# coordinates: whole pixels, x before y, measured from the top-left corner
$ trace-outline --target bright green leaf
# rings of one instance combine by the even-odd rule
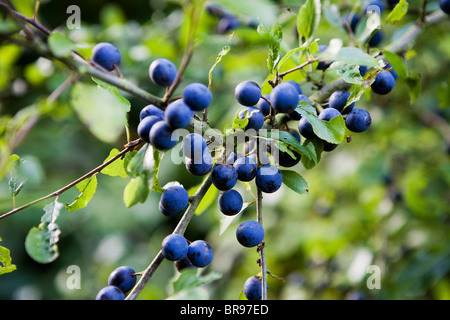
[[[208,87],[211,88],[212,80],[212,74],[215,68],[225,55],[229,54],[228,53],[231,49],[231,47],[227,45],[228,46],[223,47],[221,51],[219,53],[217,57],[215,62],[211,68],[209,72],[209,82]]]
[[[309,140],[308,138],[303,144],[306,149],[313,153],[316,157],[314,161],[306,157],[302,157],[301,160],[302,164],[305,168],[305,169],[309,170],[316,166],[320,161],[321,159],[321,155],[323,151],[323,141],[319,139]]]
[[[179,292],[183,290],[190,289],[203,285],[210,283],[221,278],[223,276],[217,272],[211,272],[206,275],[199,275],[198,269],[187,269],[182,272],[177,274],[175,278],[171,281],[171,285],[173,289],[174,293]]]
[[[90,201],[94,195],[96,191],[97,187],[97,181],[96,174],[90,178],[82,181],[76,185],[77,189],[81,192],[75,199],[72,203],[66,205],[66,209],[70,212],[81,209],[87,206]]]
[[[73,50],[75,50],[76,46],[74,42],[62,34],[56,31],[54,31],[49,35],[48,40],[48,44],[51,51],[56,57],[66,57],[70,55]]]
[[[10,250],[4,247],[0,246],[0,275],[2,274],[9,273],[17,269],[16,265],[12,264],[12,260],[10,256]],[[2,241],[1,237],[0,241]]]
[[[71,94],[71,104],[80,119],[83,123],[89,129],[91,133],[103,142],[112,143],[116,142],[122,134],[124,130],[124,126],[127,122],[127,105],[125,101],[112,92],[101,87],[82,83],[76,83],[72,89]]]
[[[103,169],[101,171],[102,174],[105,174],[111,176],[118,176],[123,178],[127,178],[129,176],[128,175],[125,170],[124,165],[124,160],[120,158],[113,162]],[[117,149],[116,148],[112,149],[109,155],[105,160],[104,163],[116,156],[121,152]]]
[[[399,77],[404,79],[408,77],[408,71],[405,64],[404,60],[398,55],[394,53],[385,50],[383,53],[386,58],[391,64],[393,68],[397,73]]]
[[[147,198],[150,191],[148,181],[145,177],[139,176],[131,179],[127,185],[124,190],[124,194],[123,199],[125,204],[128,208],[133,206],[139,203],[145,202]]]
[[[320,21],[321,9],[321,2],[318,0],[307,0],[300,8],[297,17],[297,29],[299,36],[300,43],[306,42],[313,37],[316,30],[318,26]]]
[[[386,22],[393,24],[394,24],[400,21],[408,11],[409,3],[405,0],[400,0],[386,18]]]
[[[355,47],[343,47],[338,50],[331,50],[329,49],[322,52],[317,53],[318,57],[324,60],[333,61],[340,61],[348,64],[357,65],[364,65],[370,67],[368,68],[378,66],[378,61],[374,58],[360,49]]]
[[[294,191],[299,194],[306,194],[309,192],[307,183],[305,179],[298,173],[294,171],[288,170],[281,170],[283,177],[283,184],[284,184]]]

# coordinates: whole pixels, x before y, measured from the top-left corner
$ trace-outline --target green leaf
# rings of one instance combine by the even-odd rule
[[[314,107],[308,106],[303,106],[296,109],[302,116],[307,119],[312,126],[314,131],[318,137],[331,143],[338,144],[344,140],[345,136],[345,122],[342,116],[335,117],[329,121],[325,121],[321,120],[316,116],[316,112]]]
[[[177,276],[171,281],[171,285],[173,289],[173,293],[179,292],[183,290],[191,289],[196,287],[210,283],[221,278],[223,276],[217,272],[211,272],[206,275],[199,275],[198,270],[196,269],[187,269],[177,274]]]
[[[318,26],[320,21],[321,9],[321,2],[318,0],[307,0],[300,8],[297,17],[297,29],[299,36],[299,43],[307,42],[313,37],[316,30]]]
[[[57,57],[66,57],[70,55],[72,51],[76,49],[76,44],[65,36],[59,32],[55,31],[49,35],[48,40],[48,45],[52,53]]]
[[[25,243],[25,248],[29,256],[37,262],[44,264],[52,262],[58,258],[59,254],[59,250],[57,244],[59,240],[60,231],[56,221],[60,213],[60,211],[64,206],[56,200],[43,208],[45,212],[41,219],[41,222],[38,227],[33,227],[26,236]]]
[[[281,68],[283,67],[285,63],[291,59],[294,54],[299,52],[305,50],[308,46],[303,45],[303,46],[296,48],[292,49],[285,54],[280,60],[277,65],[278,72],[281,72]]]
[[[163,193],[164,190],[159,182],[158,176],[159,170],[159,166],[161,163],[161,153],[158,149],[154,148],[152,148],[153,152],[153,164],[154,162],[153,169],[153,181],[152,190],[161,193]]]
[[[406,80],[407,88],[408,86],[408,90],[410,97],[410,101],[412,105],[415,101],[416,101],[418,97],[420,97],[422,86],[420,79],[420,74],[416,73],[412,73],[414,74],[410,74]]]
[[[320,161],[321,159],[321,155],[323,151],[323,141],[319,139],[309,140],[308,138],[303,144],[306,149],[315,154],[316,158],[315,157],[314,161],[306,157],[302,157],[301,160],[302,164],[305,168],[305,169],[309,170],[316,166]]]
[[[209,72],[209,83],[208,87],[211,88],[212,80],[212,74],[215,68],[225,55],[229,54],[228,53],[231,49],[231,47],[227,45],[228,46],[224,46],[218,55],[215,62],[211,68]]]
[[[374,58],[360,49],[355,47],[330,48],[330,45],[328,49],[322,52],[317,52],[317,57],[324,60],[335,61],[340,61],[348,64],[355,65],[364,65],[368,67],[373,67],[378,66],[378,60]]]
[[[82,181],[75,186],[81,192],[75,199],[72,203],[65,205],[66,209],[70,212],[81,209],[87,206],[90,201],[94,195],[96,191],[97,187],[97,179],[95,174],[90,178]]]
[[[308,194],[309,191],[307,183],[305,179],[298,173],[294,171],[288,170],[281,170],[283,177],[283,184],[284,184],[288,187],[294,191],[299,194]]]
[[[132,178],[126,186],[124,190],[124,194],[123,198],[125,205],[129,208],[139,203],[145,202],[147,198],[150,191],[148,181],[145,177],[140,176],[138,177]]]
[[[315,161],[317,158],[314,152],[305,148],[300,143],[293,135],[286,131],[277,131],[275,130],[269,131],[259,130],[259,137],[264,138],[266,137],[276,142],[283,143],[289,147],[290,149],[299,153],[303,156],[303,155],[309,159]]]
[[[78,116],[85,126],[89,129],[92,134],[102,141],[108,143],[113,143],[117,141],[124,131],[124,126],[127,122],[127,118],[126,114],[129,106],[122,98],[115,94],[111,90],[107,90],[102,87],[81,83],[76,83],[71,90],[71,104]]]
[[[267,60],[267,67],[270,73],[272,73],[277,62],[279,58],[279,52],[281,47],[281,43],[283,38],[283,30],[281,25],[276,21],[275,21],[270,29],[266,29],[263,25],[259,25],[257,30],[260,35],[267,39],[268,43],[269,52]]]
[[[407,13],[409,5],[407,1],[405,0],[400,0],[394,8],[389,14],[386,18],[386,22],[393,24],[394,24],[400,21],[404,16]]]
[[[99,79],[92,77],[93,81],[97,83],[99,87],[106,90],[110,93],[115,97],[122,107],[125,113],[128,113],[131,109],[131,103],[119,93],[118,88],[110,84]],[[124,125],[128,127],[128,122],[126,118],[125,117]]]
[[[113,162],[103,169],[101,171],[102,174],[108,175],[113,177],[118,176],[123,178],[127,178],[129,176],[128,175],[125,170],[124,165],[124,160],[120,158],[118,159],[117,159]],[[121,152],[117,148],[113,148],[107,158],[103,163],[107,162],[107,161],[116,156]]]
[[[12,265],[12,260],[10,256],[10,250],[4,247],[0,246],[0,275],[2,274],[9,273],[17,269],[17,268],[13,263]],[[0,241],[2,241],[1,237]]]

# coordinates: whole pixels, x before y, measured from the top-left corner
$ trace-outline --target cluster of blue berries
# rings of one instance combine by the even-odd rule
[[[283,176],[279,167],[292,167],[300,161],[301,155],[294,151],[294,157],[278,149],[273,143],[257,140],[246,141],[243,154],[237,153],[225,154],[225,161],[213,163],[213,159],[204,137],[197,133],[190,133],[182,139],[181,145],[187,171],[196,176],[203,176],[211,172],[212,183],[221,192],[218,198],[218,208],[226,216],[235,216],[243,209],[243,196],[234,188],[238,181],[247,182],[254,180],[259,191],[266,193],[274,193],[282,186]],[[287,130],[300,143],[302,136],[307,139],[318,139],[311,124],[296,111],[300,101],[311,103],[308,97],[304,95],[299,84],[291,80],[283,82],[274,87],[270,94],[263,95],[260,86],[255,82],[248,80],[240,83],[235,87],[234,97],[241,106],[236,115],[240,119],[248,118],[246,130],[252,129],[258,131],[263,128],[266,117],[272,117],[278,114],[285,114],[288,120],[298,120],[298,130]],[[184,88],[181,98],[168,104],[164,110],[154,105],[148,105],[141,110],[137,133],[142,140],[163,151],[173,148],[179,140],[176,130],[188,127],[195,113],[207,109],[213,97],[208,87],[200,83],[191,83]],[[169,235],[163,240],[161,252],[165,258],[175,263],[176,268],[180,271],[186,268],[204,268],[212,262],[213,254],[211,246],[204,240],[189,241],[182,235],[175,233]],[[347,128],[353,132],[363,132],[369,128],[372,120],[369,112],[348,103],[350,95],[347,91],[336,91],[330,96],[327,107],[320,112],[317,118],[327,121],[339,116],[344,116]],[[107,286],[98,292],[97,299],[124,299],[124,294],[133,288],[136,282],[136,273],[130,267],[120,267],[110,274]],[[185,211],[190,201],[188,193],[182,185],[172,184],[164,188],[159,201],[159,211],[166,216],[173,217]],[[161,58],[153,61],[149,68],[149,75],[152,82],[160,87],[170,87],[177,78],[177,67],[169,60]],[[236,230],[236,239],[243,246],[249,248],[263,246],[264,228],[256,221],[251,220],[241,223]],[[91,62],[108,71],[113,71],[120,63],[120,54],[116,47],[108,43],[100,43],[94,47]],[[394,86],[397,75],[388,63],[383,71],[379,72],[372,86],[373,93],[388,94]],[[261,299],[261,280],[256,275],[248,279],[244,286],[244,294],[249,299]],[[324,151],[332,151],[338,146],[323,140]],[[318,68],[325,71],[331,62],[321,61]],[[273,154],[275,164],[270,164],[267,153]],[[359,70],[363,76],[367,70],[363,65]],[[321,46],[319,50],[326,50],[326,46]]]
[[[143,108],[140,113],[140,121],[137,130],[139,137],[159,150],[168,150],[174,147],[178,141],[178,136],[176,130],[186,128],[190,123],[195,112],[205,110],[210,104],[212,99],[212,95],[208,87],[201,83],[191,83],[185,87],[182,94],[182,98],[168,104],[164,111],[157,107],[151,104]],[[155,60],[150,64],[149,71],[150,78],[154,84],[165,87],[171,86],[177,75],[177,67],[169,60],[164,58],[160,58]]]
[[[108,285],[100,290],[96,296],[96,300],[125,300],[125,294],[131,290],[135,285],[137,280],[135,271],[131,268],[127,266],[121,266],[114,270],[109,276],[108,281]]]

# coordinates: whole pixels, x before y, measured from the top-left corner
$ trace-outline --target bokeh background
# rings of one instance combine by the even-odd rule
[[[269,299],[450,299],[450,218],[450,126],[450,74],[450,18],[439,24],[424,28],[412,48],[405,52],[408,72],[420,74],[420,86],[411,89],[407,79],[399,78],[393,92],[386,96],[366,94],[357,104],[371,112],[373,122],[369,131],[354,135],[352,143],[343,143],[333,152],[324,154],[321,163],[311,170],[305,170],[300,163],[295,168],[309,183],[309,195],[299,195],[284,186],[276,193],[264,197],[264,220],[267,263],[270,272],[285,281],[269,276]],[[128,179],[99,175],[97,192],[87,207],[71,213],[63,210],[58,220],[61,231],[58,260],[49,264],[40,264],[31,259],[25,250],[24,241],[29,229],[39,224],[45,203],[41,203],[0,221],[1,246],[8,248],[17,270],[0,276],[0,299],[93,299],[100,288],[106,286],[109,273],[119,266],[128,265],[138,271],[144,270],[160,249],[162,239],[173,230],[179,218],[167,218],[158,211],[159,194],[152,191],[145,203],[127,209],[123,202],[123,191]],[[38,20],[51,29],[58,28],[79,44],[82,52],[88,53],[95,43],[103,41],[114,43],[122,54],[121,70],[128,79],[158,96],[163,96],[164,90],[153,85],[148,77],[148,67],[153,58],[166,57],[179,66],[186,38],[187,21],[182,1],[142,0],[114,1],[84,1],[41,1]],[[177,93],[190,82],[208,83],[208,73],[221,49],[228,44],[231,49],[214,71],[212,84],[213,102],[208,111],[210,125],[221,130],[231,123],[239,107],[233,95],[235,85],[244,80],[252,80],[262,84],[267,76],[267,45],[252,26],[257,15],[265,24],[276,19],[283,25],[285,45],[292,48],[296,46],[295,16],[285,8],[290,7],[295,14],[303,1],[235,0],[219,2],[241,21],[241,26],[232,33],[222,34],[218,31],[219,18],[206,14],[202,15],[195,51]],[[15,201],[19,206],[62,187],[103,162],[112,148],[121,149],[126,140],[126,135],[113,145],[100,142],[84,127],[69,104],[69,93],[65,92],[51,111],[41,114],[13,152],[28,160],[28,181]],[[212,188],[211,204],[193,219],[186,232],[188,240],[206,239],[214,250],[214,261],[201,272],[221,274],[219,279],[177,296],[216,299],[240,299],[245,279],[259,272],[257,250],[240,247],[235,238],[235,229],[240,220],[255,219],[255,206],[251,205],[224,233],[220,235],[221,217],[216,200],[218,193]],[[0,146],[4,158],[8,126],[19,126],[37,100],[47,96],[71,74],[63,67],[2,39],[0,46]],[[324,12],[317,35],[325,45],[331,38],[340,38],[349,43],[349,35],[340,24],[340,17],[352,10],[357,1],[322,1]],[[138,299],[164,299],[171,296],[171,282],[178,276],[172,262],[164,261]],[[196,187],[202,180],[187,173],[183,165],[173,165],[166,155],[158,172],[161,184],[177,180],[187,188]],[[410,13],[396,25],[384,24],[385,37],[380,48],[394,41],[417,19],[421,1],[410,1]],[[145,103],[124,93],[132,106],[129,118],[131,136],[135,137],[139,114]],[[12,207],[7,173],[0,182],[0,213],[8,212]],[[80,30],[68,30],[66,8],[73,4],[80,6],[82,24]],[[78,265],[81,271],[81,290],[69,290],[65,284],[68,278],[67,267]],[[369,265],[378,265],[381,271],[381,289],[368,290],[366,283]],[[32,17],[34,0],[12,1],[20,12]],[[302,73],[292,74],[308,96],[314,92]],[[72,190],[59,197],[61,203],[72,202],[78,191]],[[247,203],[253,200],[253,195],[238,185]],[[428,11],[438,10],[438,1],[428,1]],[[0,26],[7,25],[6,13],[0,11]],[[411,90],[418,95],[412,102]]]

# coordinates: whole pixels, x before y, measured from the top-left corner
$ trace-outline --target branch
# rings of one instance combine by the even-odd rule
[[[82,181],[89,178],[95,174],[99,173],[103,169],[118,159],[122,157],[127,153],[135,149],[135,147],[142,142],[141,138],[131,142],[127,144],[125,148],[119,153],[115,156],[110,159],[87,173],[69,184],[45,196],[40,198],[21,206],[14,209],[0,216],[0,220],[25,209],[33,205],[53,197],[59,196],[66,191],[70,189]]]
[[[283,72],[278,74],[278,76],[282,78],[286,75],[295,71],[299,70],[312,63],[317,62],[321,59],[317,58],[316,58],[307,61],[303,63],[298,66],[291,69]]]
[[[196,210],[202,199],[210,187],[212,183],[212,177],[209,173],[203,182],[194,195],[192,196],[190,204],[176,227],[173,232],[175,234],[179,234],[183,235],[187,227],[194,215]],[[151,278],[153,274],[165,258],[160,250],[154,259],[147,268],[143,272],[141,277],[138,282],[126,298],[126,300],[133,300],[137,298],[137,297],[144,288]]]

